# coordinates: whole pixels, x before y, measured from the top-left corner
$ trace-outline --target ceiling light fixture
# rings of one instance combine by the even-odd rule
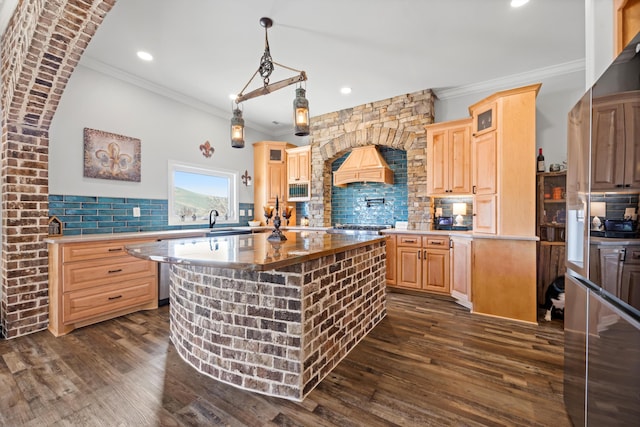
[[[268,29],[273,25],[273,21],[269,18],[263,16],[260,20],[261,26],[265,28],[265,49],[260,61],[260,65],[253,75],[234,100],[236,106],[232,109],[233,113],[233,117],[231,121],[231,133],[232,147],[239,148],[244,147],[244,121],[242,117],[242,112],[239,108],[239,104],[244,101],[260,96],[265,95],[293,84],[304,82],[307,78],[305,71],[297,70],[272,61],[268,40]],[[309,113],[308,100],[305,98],[306,90],[300,86],[296,88],[296,97],[293,102],[294,110],[294,133],[298,136],[305,136],[309,134]],[[270,84],[269,78],[273,71],[275,65],[300,73],[298,75]],[[263,80],[263,86],[244,95],[245,90],[259,72]]]
[[[527,3],[528,3],[529,0],[511,0],[511,6],[515,8],[520,7]]]
[[[138,51],[137,54],[138,58],[145,61],[151,61],[153,60],[153,56],[149,53],[145,51]]]
[[[350,87],[345,87],[347,86],[340,88],[340,92],[345,95],[348,94],[349,94],[353,91],[352,90]]]

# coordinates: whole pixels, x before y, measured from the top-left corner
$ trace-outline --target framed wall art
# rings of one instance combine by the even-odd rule
[[[141,182],[141,143],[140,139],[125,136],[94,129],[84,128],[84,177],[135,182]]]

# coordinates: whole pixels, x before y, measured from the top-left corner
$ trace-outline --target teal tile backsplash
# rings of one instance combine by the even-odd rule
[[[203,224],[168,225],[168,201],[163,199],[126,198],[91,196],[61,195],[49,195],[49,216],[55,215],[63,224],[63,235],[72,235],[152,231],[156,231],[203,228]],[[241,216],[238,224],[218,224],[219,227],[245,225],[253,216],[249,217],[246,213],[254,208],[252,203],[240,203],[240,210],[244,210],[246,216]],[[140,217],[133,217],[133,207],[140,207]]]

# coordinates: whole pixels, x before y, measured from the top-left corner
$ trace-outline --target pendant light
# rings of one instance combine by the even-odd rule
[[[268,29],[274,24],[270,18],[264,17],[260,19],[260,25],[265,28],[265,49],[260,61],[259,69],[254,72],[251,78],[235,98],[236,107],[233,111],[233,116],[231,120],[231,132],[232,146],[236,148],[244,148],[244,121],[242,117],[242,111],[237,107],[240,103],[246,100],[260,96],[265,95],[293,84],[299,83],[308,80],[305,72],[274,62],[271,56],[268,39]],[[309,112],[308,101],[305,97],[306,90],[300,87],[296,89],[296,97],[293,104],[294,108],[294,125],[295,135],[300,136],[305,136],[309,134]],[[298,75],[270,84],[269,79],[276,65],[298,73]],[[242,93],[259,73],[263,80],[263,86],[246,94]]]
[[[295,135],[300,136],[304,136],[309,135],[309,108],[308,101],[305,97],[305,89],[300,87],[296,89],[296,97],[293,102],[294,112],[294,123]]]

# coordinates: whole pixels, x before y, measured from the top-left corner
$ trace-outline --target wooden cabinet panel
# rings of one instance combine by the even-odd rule
[[[49,243],[49,330],[56,336],[63,335],[78,327],[87,325],[143,309],[155,309],[158,305],[157,263],[133,257],[126,253],[125,246],[129,244],[148,242],[143,239],[113,239],[105,241],[58,243]]]
[[[496,184],[497,180],[497,137],[495,132],[487,133],[480,137],[474,139],[473,148],[474,194],[480,195],[495,194],[497,190]]]
[[[621,281],[623,264],[621,259],[624,249],[620,247],[616,247],[612,248],[601,248],[599,252],[600,282],[600,286],[613,295],[620,296],[620,285]]]
[[[134,279],[129,281],[66,293],[63,296],[63,303],[64,309],[63,314],[64,320],[64,324],[71,324],[78,321],[85,320],[111,312],[134,306],[148,302],[150,294],[153,294],[153,288],[157,286],[157,282],[154,277],[142,277],[144,278]]]
[[[621,280],[620,295],[621,299],[637,309],[640,310],[640,264],[631,264],[625,263],[623,268]]]
[[[129,240],[125,241],[111,240],[112,241],[98,242],[75,243],[72,245],[64,245],[62,248],[63,262],[70,262],[109,258],[127,256],[125,248],[126,244],[130,244],[144,242],[144,240]]]
[[[464,119],[455,121],[424,126],[427,133],[427,191],[430,195],[471,194],[471,140],[470,135],[471,119]]]
[[[396,246],[397,236],[395,235],[388,235],[386,244],[386,275],[387,285],[392,286],[396,284],[396,275],[397,277],[396,268],[396,256],[397,244]]]
[[[497,208],[496,205],[497,201],[495,195],[474,196],[474,206],[473,227],[474,233],[496,234],[497,230],[496,221],[497,214],[496,213]]]
[[[591,180],[591,189],[596,191],[615,190],[640,189],[640,91],[627,93],[623,96],[604,97],[593,100],[593,116]]]
[[[471,281],[472,240],[458,237],[452,237],[451,266],[451,275],[450,280],[451,294],[456,300],[460,304],[468,308],[472,308]]]
[[[78,263],[65,263],[63,266],[63,292],[67,292],[96,286],[101,284],[113,282],[115,280],[122,280],[135,277],[150,276],[154,275],[157,268],[157,263],[128,256],[115,259],[108,259]]]
[[[276,141],[261,141],[253,144],[254,154],[254,200],[255,218],[264,221],[263,212],[264,206],[275,206],[276,196],[283,207],[288,200],[288,188],[287,149],[296,147],[295,145],[284,142]],[[290,220],[290,224],[296,224],[295,209],[293,209],[293,215]]]
[[[422,289],[422,264],[421,260],[422,254],[422,249],[418,248],[397,246],[397,278],[396,282],[398,286],[417,289]]]
[[[449,293],[450,262],[449,257],[449,236],[442,236],[398,235],[396,243],[396,286],[440,293]]]
[[[424,251],[423,260],[423,273],[425,277],[423,281],[423,289],[434,292],[449,294],[449,277],[450,273],[449,256],[449,250],[442,250],[428,249]]]

